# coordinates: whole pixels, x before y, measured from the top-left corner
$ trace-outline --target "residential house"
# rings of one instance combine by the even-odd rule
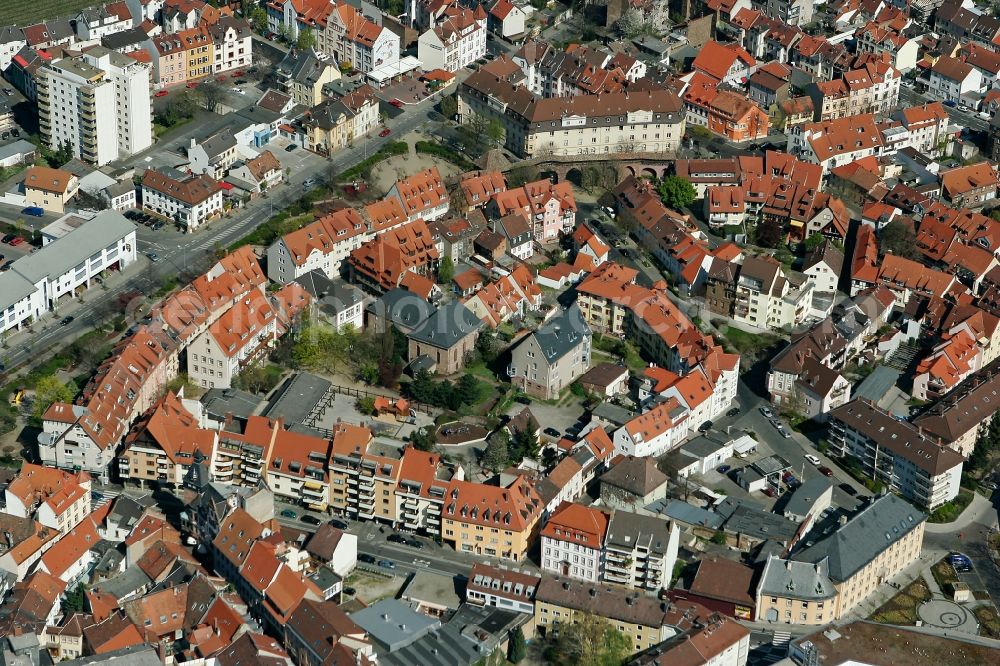
[[[838,79],[811,84],[807,91],[813,101],[817,121],[826,121],[869,113],[881,116],[886,115],[897,107],[901,75],[893,66],[881,61],[868,62],[863,68],[846,72]]]
[[[946,138],[946,132],[950,119],[944,107],[941,102],[935,101],[920,106],[903,108],[892,115],[910,132],[910,145],[922,153],[929,155],[938,155],[942,150],[942,144]]]
[[[542,578],[526,572],[497,567],[477,562],[471,569],[466,587],[466,601],[471,604],[497,608],[527,614],[534,613],[534,594]]]
[[[530,482],[520,475],[505,487],[488,485],[453,479],[448,486],[441,515],[441,540],[457,551],[518,562],[524,559],[535,538],[542,509],[541,500]]]
[[[395,183],[386,196],[398,199],[407,217],[407,222],[412,222],[418,219],[422,219],[426,222],[433,221],[446,214],[449,208],[449,196],[436,166],[431,168],[412,175]]]
[[[238,158],[236,139],[228,128],[224,128],[201,140],[192,137],[186,152],[189,163],[186,168],[193,174],[205,174],[216,180],[222,179]]]
[[[979,208],[988,202],[996,198],[1000,180],[995,170],[987,160],[978,163],[954,168],[941,172],[940,177],[943,198],[956,208]]]
[[[462,7],[457,7],[447,13],[442,21],[419,36],[417,55],[426,70],[441,69],[455,73],[486,55],[487,13],[480,4],[474,10]]]
[[[350,64],[352,68],[366,74],[381,68],[385,71],[391,71],[398,62],[400,53],[400,37],[385,25],[377,25],[367,18],[355,7],[344,2],[334,5],[327,5],[332,8],[326,21],[325,29],[318,33],[318,51],[331,55],[341,64]]]
[[[283,182],[284,176],[281,163],[270,150],[265,150],[255,157],[247,160],[241,164],[233,164],[229,171],[230,176],[252,184],[255,193],[262,193],[279,185]]]
[[[490,9],[487,19],[487,26],[490,31],[506,39],[513,38],[522,35],[525,31],[526,12],[520,7],[510,0],[497,0]]]
[[[678,523],[654,516],[617,510],[612,513],[608,525],[605,546],[603,580],[608,583],[627,586],[657,593],[668,588],[671,582],[679,545],[680,532]]]
[[[148,168],[142,178],[141,188],[143,209],[148,210],[173,220],[184,227],[189,234],[212,218],[222,213],[222,188],[216,180],[205,174],[188,176],[174,175]]]
[[[23,518],[32,518],[45,527],[53,529],[63,535],[91,513],[91,479],[87,472],[72,473],[25,462],[15,477],[5,488],[5,514]]]
[[[188,350],[188,372],[190,380],[205,388],[229,388],[234,378],[247,367],[257,362],[268,352],[276,337],[276,312],[266,295],[254,290],[221,316],[203,333],[192,340]]]
[[[534,238],[541,243],[548,243],[557,239],[560,232],[570,233],[576,225],[576,204],[571,184],[567,182],[555,183],[544,179],[494,194],[484,210],[489,219],[503,218],[514,213],[520,213],[530,222]]]
[[[30,206],[39,207],[50,212],[63,213],[65,204],[76,195],[79,188],[79,179],[73,173],[63,170],[40,166],[33,166],[26,169],[23,183],[26,203]]]
[[[721,44],[713,39],[703,44],[691,66],[693,70],[711,79],[720,84],[735,84],[745,82],[757,68],[757,60],[742,47],[737,44]]]
[[[610,515],[601,509],[564,501],[547,519],[541,533],[541,567],[543,571],[591,582],[602,580],[603,576],[604,543]]]
[[[931,95],[938,99],[957,103],[965,101],[964,96],[982,92],[985,87],[981,71],[970,64],[949,56],[942,56],[931,66],[930,71],[928,88]]]
[[[686,112],[686,121],[691,124],[707,128],[714,133],[736,143],[766,138],[769,131],[770,121],[767,113],[745,96],[725,90],[718,89],[714,80],[708,77],[694,79],[684,94],[684,105]]]
[[[98,41],[105,36],[126,30],[133,26],[133,18],[126,2],[114,2],[101,7],[85,9],[78,14],[75,21],[77,36],[81,41],[87,42]]]
[[[217,74],[250,67],[253,63],[251,42],[252,28],[248,21],[244,19],[238,19],[233,16],[223,15],[216,21],[208,26],[208,32],[212,36],[214,43],[213,53],[214,59],[213,73]]]
[[[363,308],[364,296],[360,290],[340,280],[330,280],[321,270],[315,269],[299,277],[294,280],[310,294],[314,316],[326,319],[329,324],[341,331],[349,325],[354,331],[361,332],[364,328]]]
[[[365,243],[350,253],[348,260],[351,279],[372,293],[381,294],[398,286],[405,273],[412,271],[424,274],[435,268],[438,260],[438,252],[425,222],[419,217],[414,221],[384,230],[372,240]]]
[[[207,26],[197,26],[174,33],[168,33],[150,37],[145,47],[152,60],[153,81],[163,87],[171,87],[203,79],[213,74],[215,65],[215,42]]]
[[[528,394],[547,400],[555,399],[590,367],[591,331],[578,306],[574,305],[556,317],[551,319],[525,339],[513,350],[509,372],[512,383]]]
[[[292,49],[277,66],[278,86],[289,96],[294,103],[309,107],[318,105],[324,100],[323,87],[327,84],[340,79],[340,72],[333,60],[319,55],[314,49]]]
[[[992,396],[992,392],[996,387],[995,371],[996,365],[995,361],[968,379],[954,391],[954,397],[938,401],[914,419],[914,423],[923,433],[965,456],[970,455],[981,431],[987,428],[996,410]]]
[[[801,271],[813,282],[815,291],[824,294],[833,294],[837,292],[844,264],[844,253],[835,246],[831,240],[826,239],[819,245],[806,257]]]
[[[620,460],[609,470],[599,477],[599,494],[602,505],[635,511],[642,510],[657,500],[666,496],[666,488],[669,478],[659,470],[655,459],[650,457],[637,457],[629,455]]]
[[[379,123],[379,101],[375,96],[375,92],[369,85],[363,85],[342,96],[328,99],[309,109],[301,120],[306,134],[306,147],[320,154],[329,155],[353,145],[355,141],[367,136]]]

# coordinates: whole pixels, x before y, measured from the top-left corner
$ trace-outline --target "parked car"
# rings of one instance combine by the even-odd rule
[[[19,246],[25,243],[25,239],[19,236],[15,236],[11,241],[10,244],[14,246]]]
[[[199,81],[191,81],[186,84],[186,88],[191,89],[195,88],[199,85]]]
[[[725,465],[722,465],[717,468],[717,472],[721,474],[725,474],[727,473],[732,469],[730,465],[729,465],[723,464]]]
[[[1,266],[0,267],[0,272],[5,272],[11,270],[13,266],[13,261],[9,261]]]
[[[280,512],[280,515],[283,517],[292,519],[296,518],[297,514],[293,511],[289,509],[285,509]]]
[[[237,94],[244,95],[246,94],[245,90],[242,89],[237,87],[233,87],[234,88],[231,88],[232,92]]]
[[[857,491],[850,484],[846,483],[841,483],[838,487],[844,492],[850,496],[853,497],[857,495]]]
[[[65,316],[60,322],[60,326],[65,326],[73,322],[75,318],[74,316]]]
[[[712,427],[714,423],[710,420],[703,422],[698,428],[699,433],[707,433]]]
[[[794,479],[794,475],[793,472],[789,471],[785,471],[782,475],[782,481],[786,482],[787,483],[790,479]]]
[[[346,522],[336,519],[331,519],[330,524],[334,527],[341,530],[347,530],[349,526]]]
[[[760,413],[767,419],[772,419],[774,415],[772,411],[766,406],[762,406],[760,409]]]
[[[378,565],[383,568],[390,569],[395,569],[395,564],[391,560],[383,559],[378,562]]]
[[[727,411],[726,414],[727,417],[733,417],[737,416],[740,412],[740,410],[738,407],[734,407]]]
[[[778,433],[784,438],[790,438],[791,436],[789,432],[783,427],[779,425],[777,428]]]
[[[828,477],[833,477],[833,470],[826,466],[822,466],[818,468],[819,472]]]
[[[355,596],[356,594],[356,589],[352,587],[344,587],[342,591],[342,594],[350,596]]]
[[[369,554],[363,553],[358,555],[358,560],[364,563],[374,564],[377,561],[375,557]]]
[[[317,180],[314,178],[308,178],[303,182],[303,186],[306,190],[313,187],[317,184]]]
[[[387,541],[391,543],[395,543],[406,544],[408,540],[403,536],[399,534],[393,533],[387,537]]]
[[[298,147],[297,144],[292,143],[288,145],[285,149],[286,152],[291,152],[295,151]]]
[[[2,237],[2,242],[6,244],[10,244],[13,239],[15,238],[15,234],[7,234]]]
[[[424,548],[424,543],[416,539],[409,539],[406,543],[407,545],[415,548],[420,549]]]
[[[154,252],[150,252],[146,253],[147,258],[152,262],[158,262],[160,259],[158,255]]]
[[[805,454],[805,459],[810,463],[815,466],[819,466],[821,463],[820,459],[814,455],[810,454]]]
[[[40,207],[36,206],[29,206],[20,211],[24,214],[37,217],[40,217],[44,215],[44,209]]]
[[[308,515],[303,515],[300,519],[301,522],[311,525],[319,525],[323,522],[314,516],[306,514]]]
[[[762,492],[769,497],[773,498],[776,497],[776,492],[770,487],[765,487]]]
[[[163,97],[168,95],[169,91],[165,89],[161,89],[154,93],[154,97]]]
[[[953,100],[944,100],[942,105],[947,106],[953,108],[957,106],[957,103]]]
[[[385,137],[390,135],[392,131],[388,128],[384,128],[379,134],[380,137]]]
[[[563,435],[559,431],[552,427],[548,427],[543,430],[543,434],[556,439],[560,439]]]
[[[397,108],[401,108],[403,104],[401,100],[397,99],[393,99],[389,101],[389,104],[396,107]]]

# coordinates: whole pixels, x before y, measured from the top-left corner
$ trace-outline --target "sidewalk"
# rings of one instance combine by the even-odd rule
[[[925,526],[925,532],[935,534],[943,534],[955,532],[966,528],[977,521],[985,511],[992,510],[992,505],[989,500],[977,492],[974,492],[973,499],[956,520],[950,523],[927,523]]]

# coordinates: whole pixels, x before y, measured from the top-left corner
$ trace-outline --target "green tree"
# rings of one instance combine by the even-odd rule
[[[768,248],[775,248],[781,243],[782,235],[782,229],[779,223],[772,221],[763,221],[758,224],[755,229],[755,240],[757,245]]]
[[[486,127],[486,136],[489,138],[491,147],[498,147],[503,144],[505,137],[505,131],[503,125],[499,120],[494,119],[489,121]]]
[[[83,583],[79,583],[75,588],[64,596],[62,603],[62,610],[65,615],[84,611],[86,595],[86,587]]]
[[[527,656],[527,649],[525,637],[522,628],[518,625],[511,634],[508,650],[508,659],[511,663],[518,664]]]
[[[360,379],[369,385],[374,385],[378,380],[378,368],[377,364],[367,363],[360,368],[359,375]]]
[[[64,383],[53,375],[47,375],[38,379],[35,385],[35,396],[33,406],[33,416],[36,420],[40,420],[42,416],[54,402],[71,402],[74,398],[77,391],[75,386],[72,382]]]
[[[253,5],[246,14],[246,18],[252,25],[255,31],[259,33],[264,33],[268,32],[268,20],[266,11],[260,5]]]
[[[710,539],[713,544],[724,545],[726,542],[726,537],[725,532],[721,530],[717,530]]]
[[[507,466],[509,459],[509,454],[508,445],[510,441],[509,434],[504,428],[494,433],[491,437],[484,451],[481,463],[482,467],[495,473],[500,471]]]
[[[535,459],[539,457],[540,444],[538,438],[535,434],[536,425],[532,423],[524,430],[517,431],[514,438],[513,447],[514,456],[511,458],[519,461],[525,457]]]
[[[454,276],[455,272],[454,264],[451,257],[446,256],[440,261],[437,272],[438,283],[444,285],[449,285]]]
[[[587,613],[577,617],[576,623],[568,624],[560,624],[558,637],[549,644],[545,655],[547,660],[559,666],[620,666],[632,652],[632,646],[629,638],[610,624],[606,619]]]
[[[361,397],[357,400],[356,407],[359,412],[365,415],[375,415],[375,397],[371,396],[366,397]]]
[[[687,179],[677,176],[668,176],[657,182],[657,191],[665,205],[670,208],[677,210],[690,206],[696,198],[697,194],[695,188]]]
[[[448,95],[442,97],[439,105],[440,113],[449,119],[453,119],[458,114],[458,102],[455,95]]]
[[[898,220],[894,220],[885,226],[878,234],[881,248],[884,252],[911,259],[915,259],[920,256],[916,246],[915,234],[912,228]]]
[[[425,427],[414,430],[409,436],[408,440],[416,449],[424,451],[432,451],[436,444],[436,439],[433,432],[430,428]]]
[[[316,45],[316,39],[313,31],[309,28],[305,28],[300,31],[296,43],[297,48],[305,50],[314,48]]]
[[[476,342],[476,350],[483,362],[488,365],[494,363],[500,352],[500,346],[495,331],[485,326],[484,329],[480,334]]]
[[[817,232],[809,236],[804,242],[804,246],[807,251],[812,251],[819,247],[827,239],[823,235]]]

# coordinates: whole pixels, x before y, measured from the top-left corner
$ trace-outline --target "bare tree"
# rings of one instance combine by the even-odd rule
[[[225,96],[225,92],[223,88],[213,81],[206,81],[197,88],[202,107],[206,110],[211,112],[215,112]]]

